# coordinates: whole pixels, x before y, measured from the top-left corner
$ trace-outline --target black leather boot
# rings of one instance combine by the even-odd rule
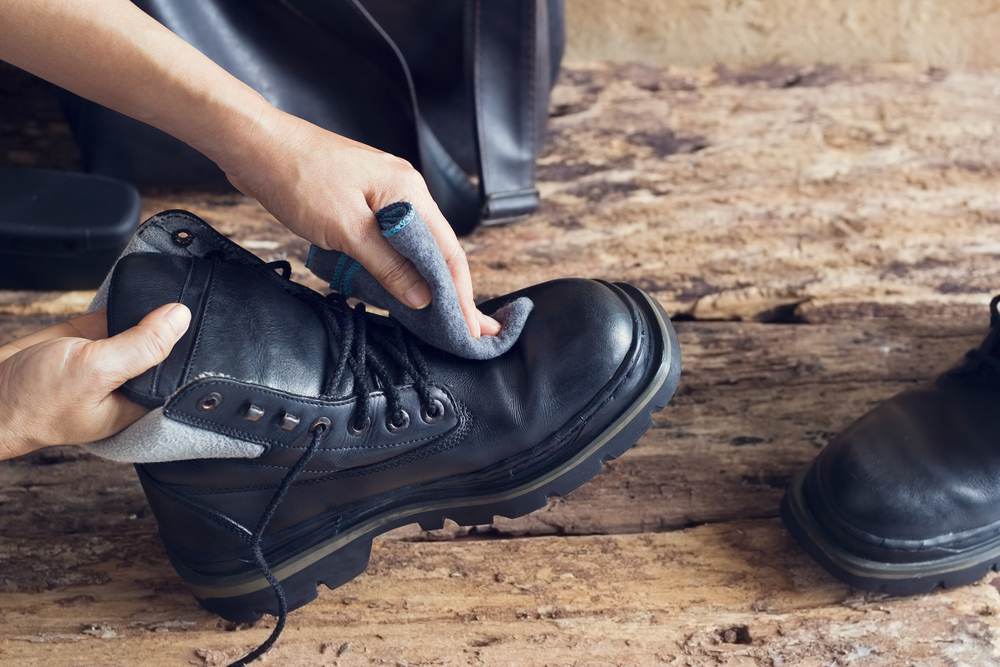
[[[1000,561],[1000,316],[997,297],[991,302],[991,330],[982,345],[968,353],[963,363],[941,375],[932,385],[899,393],[851,425],[818,455],[812,464],[795,476],[782,504],[782,515],[789,530],[814,559],[840,580],[862,589],[900,595],[927,592],[938,586],[951,587],[976,581]]]
[[[517,517],[544,506],[549,496],[567,494],[601,471],[603,462],[621,455],[651,426],[651,414],[665,407],[679,380],[680,358],[675,334],[659,303],[635,287],[587,280],[556,280],[482,304],[488,314],[518,296],[528,296],[535,305],[518,340],[508,352],[489,361],[466,361],[420,342],[387,318],[349,307],[341,298],[323,297],[262,265],[145,252],[124,257],[114,271],[109,292],[109,333],[122,331],[165,302],[181,301],[193,310],[192,326],[163,364],[124,385],[123,391],[136,402],[162,410],[162,418],[191,437],[235,441],[260,450],[255,458],[215,458],[136,465],[172,564],[205,608],[239,623],[302,606],[316,597],[319,583],[335,588],[360,574],[367,566],[373,537],[398,526],[416,522],[426,529],[441,528],[446,517],[464,525],[490,523],[496,516]],[[184,232],[183,243],[198,247]]]

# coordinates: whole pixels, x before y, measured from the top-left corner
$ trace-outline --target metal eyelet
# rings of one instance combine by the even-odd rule
[[[216,392],[212,392],[199,399],[197,406],[201,411],[210,411],[217,407],[222,401],[222,396]]]
[[[318,429],[322,427],[324,433],[330,429],[331,425],[331,420],[326,417],[319,417],[312,422],[309,428],[309,433],[314,433]]]
[[[371,423],[371,417],[366,415],[363,421],[359,423],[359,419],[356,417],[349,422],[347,428],[348,431],[351,435],[358,436],[362,435],[369,427]]]
[[[193,233],[186,229],[182,229],[175,232],[172,237],[174,243],[180,246],[185,247],[191,244],[195,238]]]
[[[428,424],[435,424],[439,422],[443,419],[445,412],[444,404],[440,400],[432,398],[428,405],[421,405],[421,417],[424,422]]]
[[[386,421],[386,426],[389,432],[393,434],[400,434],[408,428],[410,421],[408,413],[404,410],[400,409],[401,419],[401,423],[397,424],[393,422],[393,417],[389,417]]]

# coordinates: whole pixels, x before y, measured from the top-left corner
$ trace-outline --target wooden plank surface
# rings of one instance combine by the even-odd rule
[[[264,665],[778,665],[990,665],[994,659],[1000,598],[989,580],[957,590],[907,598],[866,597],[832,581],[795,546],[776,520],[731,522],[660,534],[424,543],[377,542],[369,572],[335,591],[323,591],[319,599],[291,616],[281,644],[260,662]],[[154,536],[105,538],[112,557],[87,569],[104,582],[99,585],[68,585],[32,594],[6,593],[2,630],[5,665],[224,665],[265,638],[274,620],[264,620],[252,628],[231,626],[198,608],[168,568]]]
[[[544,199],[540,214],[518,225],[480,230],[464,240],[481,297],[567,274],[636,282],[657,295],[677,318],[685,371],[676,397],[638,444],[586,486],[527,517],[427,533],[406,526],[377,541],[368,573],[292,615],[287,636],[262,665],[387,665],[974,665],[998,664],[1000,598],[991,575],[978,585],[913,598],[873,599],[836,583],[796,547],[775,517],[787,479],[848,423],[881,400],[938,373],[980,340],[987,324],[985,302],[1000,285],[1000,147],[995,133],[1000,70],[927,71],[912,67],[770,68],[742,72],[597,65],[569,67],[555,93],[550,140],[539,171]],[[264,638],[273,619],[237,629],[200,610],[170,568],[133,470],[68,446],[0,463],[0,663],[16,665],[221,665]],[[143,193],[144,214],[177,207],[191,210],[266,259],[288,258],[297,279],[322,288],[304,269],[307,246],[277,224],[260,206],[239,194]],[[71,167],[79,164],[56,119],[32,105],[22,134],[0,126],[0,163]],[[0,344],[81,311],[93,293],[0,292]]]

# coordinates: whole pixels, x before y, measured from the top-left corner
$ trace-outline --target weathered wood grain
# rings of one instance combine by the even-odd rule
[[[549,142],[538,171],[545,204],[540,215],[522,224],[475,234],[471,255],[480,291],[501,294],[520,279],[592,274],[635,282],[655,291],[671,312],[687,312],[698,318],[788,319],[792,316],[812,322],[874,313],[906,317],[953,316],[984,303],[1000,286],[997,176],[1000,154],[997,119],[1000,73],[992,70],[927,72],[909,66],[854,69],[818,68],[767,68],[754,72],[694,71],[611,65],[567,70],[556,90]]]
[[[995,665],[1000,597],[988,578],[976,586],[897,600],[859,595],[829,578],[800,551],[776,520],[734,522],[660,534],[431,543],[377,542],[368,573],[335,591],[322,590],[318,600],[291,615],[285,637],[261,665],[750,665],[755,666],[902,665]],[[107,536],[108,555],[88,569],[98,581],[59,586],[40,593],[7,593],[0,628],[0,656],[10,665],[224,665],[267,637],[274,619],[235,628],[200,610],[174,578],[154,537]]]

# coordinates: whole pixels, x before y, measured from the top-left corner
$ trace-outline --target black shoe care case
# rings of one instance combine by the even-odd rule
[[[115,179],[87,174],[31,169],[0,168],[0,289],[57,290],[95,289],[99,286],[137,228],[140,214],[140,199],[137,190],[131,185]]]

